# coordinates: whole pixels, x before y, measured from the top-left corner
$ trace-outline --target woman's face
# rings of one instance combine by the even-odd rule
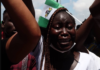
[[[15,29],[16,31],[15,27],[12,22],[9,21],[5,23],[5,26],[4,31],[7,37],[9,37],[16,33]]]
[[[75,25],[71,17],[64,11],[63,11],[61,12],[60,12],[55,16],[53,21],[51,25],[50,32],[50,36],[51,42],[54,46],[56,48],[62,51],[67,50],[70,48],[71,48],[72,44],[73,45],[75,38],[75,33],[76,35],[75,29]]]

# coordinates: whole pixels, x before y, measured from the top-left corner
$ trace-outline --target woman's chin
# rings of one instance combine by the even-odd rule
[[[64,45],[60,45],[62,46],[58,48],[62,51],[64,51],[68,50],[72,47],[69,45],[68,45],[62,44]]]
[[[64,43],[60,43],[59,50],[64,51],[68,50],[73,46],[68,42]]]

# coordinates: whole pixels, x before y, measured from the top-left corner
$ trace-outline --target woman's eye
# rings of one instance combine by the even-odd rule
[[[55,29],[60,29],[60,27],[55,27]]]
[[[74,27],[72,23],[69,23],[67,27],[69,30],[73,29],[73,27]]]
[[[54,28],[58,30],[59,28],[60,30],[60,26],[54,26]]]
[[[69,27],[68,28],[68,29],[72,29],[74,27],[71,26]]]

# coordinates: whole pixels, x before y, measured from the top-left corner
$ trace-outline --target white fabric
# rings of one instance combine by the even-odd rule
[[[67,11],[66,12],[75,19],[80,23],[82,23],[82,22],[70,13]]]
[[[90,52],[88,53],[90,54],[80,52],[80,55],[79,62],[74,69],[75,70],[100,70],[100,58],[98,57],[94,54]],[[38,70],[40,70],[41,59],[43,50],[43,37],[41,36],[40,40],[34,52],[31,52],[31,55],[34,55],[36,59],[37,69]],[[45,57],[44,57],[42,66],[42,70],[44,70]]]
[[[61,53],[64,53],[70,51],[76,44],[75,42],[69,50],[62,51],[56,48],[51,44],[50,47],[57,51]]]
[[[73,69],[75,70],[100,70],[96,68],[98,67],[95,65],[95,61],[93,60],[89,54],[80,52],[80,55],[79,62],[75,68]]]
[[[52,7],[45,4],[45,5],[42,12],[42,17],[43,17],[49,20],[52,15],[55,11],[56,10],[58,9]],[[50,9],[48,8],[52,8],[52,9],[48,15],[49,16],[45,17],[46,11]]]
[[[89,54],[80,52],[80,56],[78,64],[76,66],[73,70],[100,70],[100,68],[96,68],[99,67],[96,65],[100,65],[100,63],[98,64],[96,64],[94,60],[93,61],[93,57],[92,59],[90,54],[89,56]],[[44,68],[45,58],[44,58],[42,70],[44,70]]]
[[[35,56],[36,60],[36,64],[37,70],[40,70],[41,59],[43,50],[43,36],[41,36],[40,40],[35,50],[36,51],[29,53],[34,56]]]
[[[26,70],[27,68],[28,56],[28,54],[22,61],[22,66],[21,70]]]
[[[89,51],[89,54],[92,58],[95,63],[95,64],[97,68],[97,70],[100,70],[100,57],[99,57],[93,53]]]

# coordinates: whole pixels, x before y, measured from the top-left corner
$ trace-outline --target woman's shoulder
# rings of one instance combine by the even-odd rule
[[[96,66],[100,69],[100,57],[96,55],[92,52],[89,51],[89,55],[91,56],[93,61],[94,61]]]
[[[90,61],[92,57],[87,53],[81,52],[74,52],[74,58],[79,62],[83,62],[81,63],[85,62],[89,62]]]
[[[95,70],[96,68],[93,68],[95,65],[95,61],[93,59],[90,54],[82,52],[78,52],[79,56],[78,64],[77,65],[74,70],[78,70],[76,69],[80,70],[80,69],[85,70],[90,69],[91,70]],[[91,69],[92,67],[93,69]],[[84,69],[82,69],[82,68],[83,68]]]

